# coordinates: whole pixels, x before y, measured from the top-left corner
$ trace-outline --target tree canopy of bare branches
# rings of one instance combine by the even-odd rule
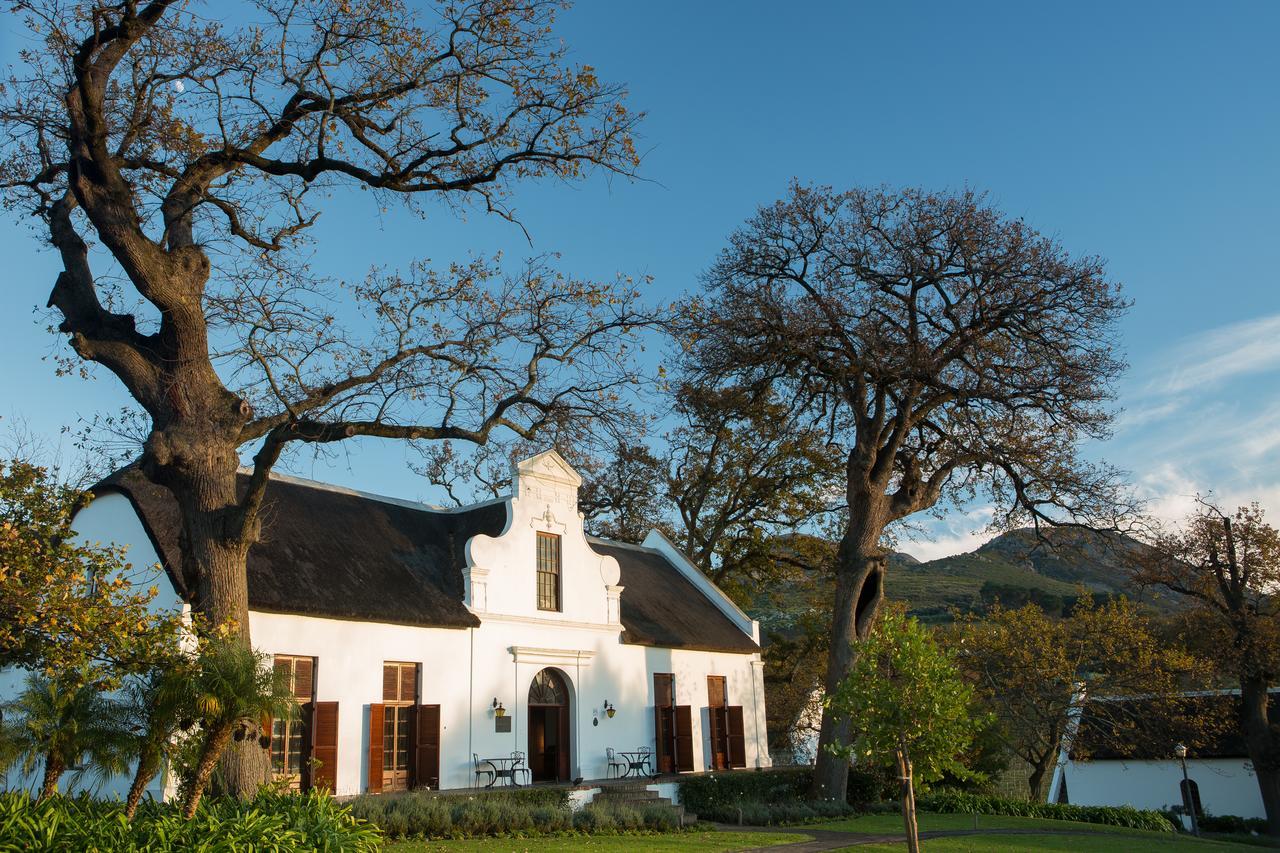
[[[77,361],[100,365],[120,380],[150,422],[140,468],[175,494],[182,512],[182,567],[210,624],[231,624],[248,643],[244,558],[259,534],[259,511],[270,471],[286,448],[362,436],[483,443],[503,429],[529,439],[549,424],[623,416],[624,389],[636,379],[633,332],[652,321],[631,281],[585,282],[557,272],[544,257],[513,271],[479,258],[436,270],[423,261],[406,270],[375,269],[363,283],[335,283],[308,267],[303,247],[326,199],[358,189],[421,214],[430,198],[514,219],[513,192],[523,181],[579,179],[594,170],[630,176],[638,163],[632,135],[639,116],[626,108],[622,88],[602,82],[590,66],[571,64],[551,31],[558,4],[549,0],[442,0],[422,8],[397,0],[259,0],[232,7],[174,1],[24,0],[11,4],[25,19],[33,41],[5,81],[0,103],[0,194],[12,214],[29,217],[63,266],[48,298]],[[252,791],[264,771],[261,756],[228,766],[233,791]],[[257,448],[248,490],[237,491],[239,451]]]
[[[1001,522],[1110,524],[1123,503],[1117,472],[1081,461],[1080,442],[1107,435],[1113,381],[1124,367],[1113,342],[1114,323],[1127,306],[1098,258],[1076,258],[1023,222],[1006,218],[975,194],[853,190],[846,192],[797,185],[779,202],[764,206],[732,238],[706,275],[707,293],[685,311],[689,371],[702,386],[774,386],[800,425],[820,425],[843,455],[842,488],[849,513],[837,556],[837,583],[827,681],[828,693],[845,677],[880,607],[886,558],[881,541],[886,526],[943,502],[982,495],[996,505]],[[825,747],[848,743],[849,723],[826,713],[823,722],[814,795],[839,799],[844,794],[845,768]]]

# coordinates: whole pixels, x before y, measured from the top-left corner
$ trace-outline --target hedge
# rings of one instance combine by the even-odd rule
[[[382,834],[378,829],[354,817],[347,808],[320,794],[264,794],[248,802],[206,797],[192,820],[183,819],[176,804],[142,802],[133,822],[126,820],[121,802],[96,800],[84,795],[74,797],[56,796],[37,804],[24,792],[0,793],[0,851],[111,851],[115,853],[165,853],[197,850],[208,853],[250,850],[272,853],[276,851],[315,850],[362,852],[382,850]]]
[[[812,780],[812,767],[798,767],[749,772],[737,772],[690,777],[680,782],[681,800],[686,809],[702,818],[721,822],[754,825],[773,825],[796,824],[851,815],[855,810],[851,804],[869,803],[882,797],[884,784],[878,776],[852,767],[850,771],[847,802],[813,801],[808,798]]]
[[[574,833],[603,834],[667,832],[680,829],[674,814],[669,808],[651,807],[640,809],[620,804],[591,804],[576,812],[570,810],[568,789],[529,789],[524,791],[439,793],[419,792],[357,797],[349,802],[354,815],[380,828],[389,838],[436,839],[460,839],[490,837],[528,838]]]
[[[1176,828],[1163,812],[1152,810],[1140,810],[1129,807],[1086,806],[1035,802],[991,796],[954,792],[939,792],[918,797],[918,810],[926,812],[1013,816],[1083,822],[1154,831],[1173,832]]]

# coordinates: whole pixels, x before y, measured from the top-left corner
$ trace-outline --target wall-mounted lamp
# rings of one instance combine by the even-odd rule
[[[603,706],[605,712],[608,718],[612,719],[615,715],[616,711],[613,705],[606,699]]]
[[[496,697],[492,701],[492,706],[495,717],[501,718],[505,716],[506,710]]]

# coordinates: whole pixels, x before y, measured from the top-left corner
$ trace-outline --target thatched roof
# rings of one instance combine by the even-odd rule
[[[760,650],[755,642],[732,622],[657,550],[593,538],[592,549],[617,559],[621,572],[620,583],[624,588],[621,598],[621,620],[624,626],[623,642],[646,646],[750,653]]]
[[[1197,759],[1246,759],[1248,751],[1238,723],[1240,712],[1240,694],[1235,690],[1185,694],[1171,706],[1170,701],[1144,698],[1096,699],[1085,704],[1070,754],[1071,759],[1085,758],[1094,761],[1119,760],[1172,760],[1174,745],[1185,742],[1189,747],[1189,757]],[[1270,693],[1268,714],[1272,727],[1280,726],[1280,690]]]
[[[247,563],[249,604],[251,610],[446,628],[471,628],[481,623],[463,604],[466,541],[476,534],[500,535],[507,519],[504,501],[497,501],[459,510],[440,510],[291,479],[273,478],[266,489],[262,539],[251,548]],[[745,653],[758,652],[758,647],[657,550],[593,539],[592,548],[619,560],[623,590],[620,611],[624,642],[652,646]],[[131,501],[180,595],[191,597],[182,584],[178,550],[179,518],[176,501],[168,490],[147,480],[136,468],[127,467],[93,487],[96,495],[119,491]]]

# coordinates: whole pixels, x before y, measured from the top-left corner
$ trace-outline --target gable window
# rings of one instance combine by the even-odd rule
[[[561,536],[539,532],[537,536],[537,605],[539,610],[552,611],[561,611]]]
[[[290,719],[273,719],[270,746],[271,765],[274,778],[286,782],[291,789],[300,787],[306,743],[305,731],[307,718],[301,713]],[[285,683],[297,704],[303,706],[312,701],[314,681],[314,658],[289,655],[275,655],[273,663],[274,671],[279,679]]]

